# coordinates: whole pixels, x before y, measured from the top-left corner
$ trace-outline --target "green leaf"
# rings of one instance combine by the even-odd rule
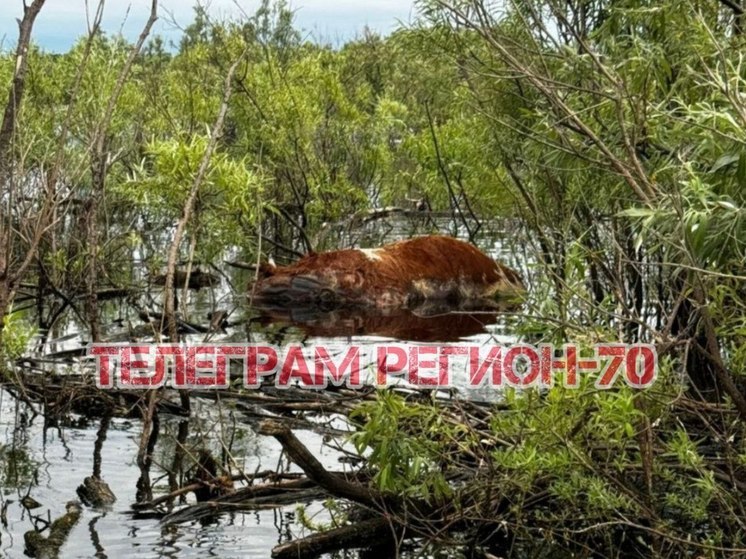
[[[643,218],[650,217],[655,215],[655,211],[651,209],[647,208],[639,207],[632,207],[634,208],[629,208],[618,213],[618,215],[622,217]]]
[[[721,157],[717,160],[709,172],[714,173],[721,169],[734,163],[735,162],[739,162],[739,168],[740,164],[741,158],[739,154],[729,154]]]

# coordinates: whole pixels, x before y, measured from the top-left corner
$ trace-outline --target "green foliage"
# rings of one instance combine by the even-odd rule
[[[621,388],[610,391],[598,391],[594,386],[594,378],[583,376],[579,389],[567,389],[558,378],[554,386],[542,398],[535,392],[520,394],[510,390],[506,395],[510,411],[494,414],[491,428],[497,437],[512,444],[501,446],[492,452],[493,463],[505,477],[503,490],[509,494],[513,491],[529,493],[534,486],[547,484],[552,494],[562,501],[561,508],[572,509],[575,514],[602,519],[613,511],[630,513],[635,511],[635,503],[609,479],[620,475],[634,458],[637,433],[642,413],[634,406],[634,399],[641,396],[630,389]],[[605,467],[610,468],[610,473],[605,473]]]
[[[582,539],[611,524],[638,522],[637,540],[672,533],[665,550],[675,556],[689,537],[699,545],[742,545],[741,488],[746,456],[743,427],[733,416],[733,397],[692,405],[684,382],[703,339],[703,309],[711,320],[725,373],[741,387],[746,370],[746,297],[743,286],[746,251],[746,72],[743,62],[744,35],[726,2],[516,0],[509,3],[418,1],[424,24],[384,38],[368,33],[338,49],[303,41],[286,3],[264,0],[256,14],[244,22],[213,23],[200,7],[174,53],[155,38],[138,58],[114,108],[105,141],[106,177],[99,218],[107,222],[99,246],[86,246],[87,205],[92,199],[92,144],[131,47],[124,39],[101,34],[57,56],[32,48],[27,94],[14,146],[26,177],[57,175],[54,187],[67,199],[38,256],[54,286],[75,295],[86,278],[90,254],[99,253],[103,276],[117,281],[131,274],[129,253],[140,251],[152,269],[163,264],[162,244],[178,221],[203,158],[221,101],[226,69],[245,51],[234,82],[224,129],[199,192],[185,239],[195,240],[197,259],[215,262],[228,247],[239,247],[256,258],[257,231],[271,231],[277,244],[301,248],[299,227],[312,239],[327,223],[345,220],[374,206],[401,205],[425,198],[436,211],[472,206],[481,217],[518,216],[528,231],[531,292],[518,333],[545,342],[649,341],[665,350],[656,387],[641,393],[622,387],[600,392],[584,377],[578,390],[509,392],[479,434],[432,403],[414,403],[385,390],[352,415],[361,427],[351,440],[367,460],[379,490],[417,499],[485,502],[486,514],[504,514],[513,532],[535,540],[537,527],[586,551],[599,541]],[[6,316],[3,352],[10,358],[20,355],[33,332]],[[453,481],[467,459],[478,462],[476,479]],[[0,79],[11,80],[13,57],[0,56]],[[16,199],[35,199],[39,184],[30,179]],[[322,528],[299,511],[303,524]],[[714,376],[706,360],[697,367]],[[542,505],[523,508],[533,498]]]
[[[375,472],[374,481],[380,490],[397,494],[432,499],[446,498],[451,492],[439,464],[445,460],[440,442],[459,438],[462,434],[457,426],[446,424],[436,406],[413,404],[393,392],[381,391],[374,403],[363,405],[355,411],[351,418],[363,422],[363,427],[352,436],[352,441],[360,454],[370,450],[367,459]]]
[[[250,170],[245,162],[232,158],[222,152],[213,156],[196,202],[196,216],[190,225],[200,240],[197,256],[209,260],[219,258],[223,251],[239,238],[242,224],[254,224],[261,216],[260,209],[256,204],[262,193],[262,179]],[[120,194],[136,204],[143,213],[154,207],[160,216],[176,220],[180,214],[199,169],[209,140],[201,135],[189,138],[154,141],[145,148],[146,157],[143,164],[135,174],[132,181],[120,185]]]
[[[2,338],[0,341],[0,360],[7,360],[12,361],[24,355],[32,338],[36,335],[36,329],[16,314],[11,312],[7,314],[2,318],[3,322]]]
[[[320,522],[315,519],[313,515],[310,515],[305,505],[298,505],[295,510],[297,522],[302,526],[310,530],[319,532],[344,525],[347,520],[347,512],[339,501],[330,498],[324,501],[323,506],[323,511],[324,515],[329,515],[329,520]]]
[[[220,247],[235,246],[254,252],[258,224],[276,216],[293,218],[313,238],[327,223],[346,219],[373,206],[398,205],[410,208],[412,201],[426,198],[433,210],[447,210],[456,204],[465,209],[473,201],[484,215],[511,211],[500,163],[490,146],[491,126],[471,104],[469,85],[452,64],[444,64],[443,51],[431,49],[431,35],[441,36],[436,30],[402,30],[385,39],[369,32],[338,50],[302,41],[287,4],[264,0],[255,15],[242,22],[213,22],[199,6],[175,53],[167,51],[161,38],[152,38],[135,61],[112,112],[104,143],[107,228],[99,248],[84,245],[82,206],[72,208],[71,220],[60,223],[57,236],[67,235],[76,240],[42,256],[60,283],[69,283],[72,291],[82,282],[90,254],[99,250],[102,262],[122,262],[118,256],[141,245],[128,224],[135,223],[149,231],[170,231],[180,214],[180,206],[196,172],[209,130],[220,106],[225,69],[245,51],[247,56],[236,74],[224,131],[188,233],[196,236],[200,259],[218,259]],[[81,201],[92,195],[92,146],[132,46],[121,37],[100,33],[90,39],[82,38],[66,53],[56,56],[32,48],[26,101],[19,128],[18,151],[28,168],[56,169]],[[279,243],[298,247],[298,230],[287,226],[275,232]],[[12,56],[0,56],[0,75],[12,71]],[[129,271],[124,264],[110,275],[124,282]],[[147,250],[143,255],[155,264],[161,250]]]

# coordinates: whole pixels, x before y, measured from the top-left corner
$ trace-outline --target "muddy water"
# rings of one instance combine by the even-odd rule
[[[167,525],[156,518],[133,515],[129,505],[135,502],[140,470],[136,461],[142,426],[138,419],[113,418],[103,443],[101,473],[118,499],[108,511],[84,507],[82,516],[58,554],[62,557],[268,557],[273,546],[310,532],[300,522],[294,506],[247,512],[225,513],[214,519]],[[62,424],[45,424],[42,406],[26,404],[0,388],[0,557],[24,557],[24,533],[64,514],[67,501],[77,499],[76,488],[91,473],[99,420],[73,415]],[[360,316],[292,317],[256,317],[243,306],[242,297],[223,284],[220,288],[190,295],[189,308],[192,321],[205,322],[206,312],[220,308],[231,310],[235,325],[212,340],[233,342],[264,341],[279,345],[291,342],[320,343],[335,345],[377,343],[385,339],[413,339],[422,330],[431,342],[448,335],[475,343],[511,340],[511,319],[499,314],[476,316],[477,325],[458,326],[463,318],[433,314],[430,322],[418,317],[414,326],[404,319],[397,329],[390,326],[396,319],[371,322]],[[245,473],[276,468],[282,456],[274,440],[256,435],[243,409],[236,409],[231,402],[195,399],[190,420],[162,414],[150,475],[154,497],[169,491],[168,471],[174,463],[177,448],[187,448],[183,461],[189,467],[190,453],[206,447],[219,457],[226,447]],[[296,434],[330,470],[344,470],[339,453],[328,446],[319,432],[299,429]],[[482,249],[514,266],[519,258],[500,227],[485,231],[479,243]],[[112,337],[123,334],[138,318],[123,302],[110,303],[107,314],[113,320],[107,333]],[[72,320],[63,333],[65,340],[45,349],[57,351],[79,347],[85,340]],[[307,516],[322,524],[328,517],[320,502],[305,503]],[[412,235],[414,231],[402,226],[389,228],[385,241]],[[29,510],[23,503],[27,495],[42,505]],[[335,428],[346,429],[342,421],[317,417],[318,422],[332,421]],[[182,470],[176,482],[182,484],[188,482],[188,473]],[[472,394],[468,397],[495,398],[493,393]],[[241,286],[245,278],[232,277],[232,285]],[[202,341],[203,335],[192,337],[189,341]],[[286,470],[298,471],[292,464]]]

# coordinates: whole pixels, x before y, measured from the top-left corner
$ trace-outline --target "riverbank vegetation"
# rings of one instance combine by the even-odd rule
[[[420,0],[417,23],[383,38],[368,32],[336,48],[306,41],[285,5],[265,3],[251,19],[216,23],[200,8],[177,46],[149,36],[148,25],[136,44],[100,31],[100,16],[92,17],[90,33],[64,54],[49,54],[33,45],[32,23],[44,0],[34,0],[24,14],[18,50],[0,57],[0,74],[10,87],[0,134],[0,310],[5,316],[6,355],[19,355],[18,340],[29,335],[11,313],[31,304],[37,311],[36,328],[46,333],[71,312],[88,326],[91,341],[102,340],[101,305],[107,290],[127,288],[138,280],[134,260],[157,274],[165,270],[164,336],[178,339],[177,265],[220,267],[228,248],[250,265],[268,257],[285,263],[308,251],[334,248],[338,230],[385,212],[446,214],[465,237],[474,237],[485,219],[517,220],[528,245],[525,273],[531,289],[518,324],[524,339],[552,343],[644,342],[657,345],[660,368],[657,383],[649,390],[580,388],[508,393],[497,409],[445,408],[433,401],[383,393],[347,413],[358,428],[351,441],[366,459],[357,479],[337,479],[321,472],[286,428],[265,423],[261,432],[277,437],[310,478],[330,493],[365,506],[369,534],[407,535],[421,542],[455,545],[476,557],[520,552],[528,556],[719,556],[745,553],[746,415],[746,129],[745,8],[740,1],[514,0],[509,2]],[[158,407],[145,406],[148,422]]]

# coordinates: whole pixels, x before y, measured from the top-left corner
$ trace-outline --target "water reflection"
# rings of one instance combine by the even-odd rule
[[[327,311],[317,308],[301,308],[265,307],[256,309],[259,313],[258,323],[263,327],[273,326],[295,326],[307,336],[334,338],[338,337],[369,336],[383,337],[406,341],[427,342],[452,342],[488,332],[487,327],[497,323],[501,313],[515,311],[518,307],[514,303],[490,301],[468,307],[455,308],[443,303],[432,303],[413,309],[397,309],[385,310],[366,308],[349,308]]]
[[[268,557],[270,549],[279,542],[299,536],[300,528],[295,521],[293,507],[224,514],[207,523],[198,520],[169,525],[159,523],[160,515],[135,514],[130,508],[142,490],[164,496],[169,490],[173,479],[180,485],[188,484],[185,472],[192,466],[201,449],[207,447],[218,457],[224,449],[236,460],[236,471],[254,472],[276,467],[282,457],[281,449],[270,439],[256,436],[251,427],[230,403],[195,399],[194,415],[188,420],[164,413],[159,421],[157,437],[147,436],[147,462],[138,462],[143,423],[116,417],[89,421],[78,421],[80,416],[70,414],[71,421],[59,419],[56,426],[41,421],[30,405],[11,398],[8,392],[0,389],[0,480],[0,557],[23,558],[29,544],[40,555],[66,557],[117,557],[134,554],[144,557]],[[77,487],[94,473],[107,481],[118,498],[111,508],[84,506],[81,512],[70,509],[68,502],[76,497]],[[335,456],[323,449],[323,435],[308,431],[300,433],[304,444],[318,453],[327,469],[340,469]],[[192,493],[179,496],[167,509],[180,501],[195,503]],[[30,509],[28,496],[40,503]],[[310,510],[321,510],[321,504],[315,504]],[[144,469],[149,483],[142,483]]]
[[[11,385],[0,389],[0,557],[23,557],[24,533],[38,527],[46,539],[50,531],[46,524],[33,522],[38,517],[51,521],[67,515],[66,502],[76,497],[77,488],[90,477],[107,481],[118,500],[109,508],[85,507],[60,551],[60,557],[116,557],[134,554],[145,557],[267,557],[272,547],[305,533],[293,507],[229,512],[204,523],[199,520],[170,524],[160,523],[161,513],[131,510],[132,503],[163,496],[189,484],[198,455],[204,448],[235,472],[251,473],[274,468],[287,461],[275,440],[255,434],[253,424],[267,412],[256,408],[254,401],[241,402],[195,396],[191,415],[187,420],[171,411],[178,411],[178,401],[159,400],[157,409],[148,412],[148,397],[135,393],[111,397],[102,405],[100,392],[93,398],[78,360],[86,339],[86,327],[70,313],[63,315],[48,339],[40,339],[38,359],[22,367],[29,378],[24,384],[29,393],[46,395],[33,401]],[[508,304],[454,308],[433,304],[385,313],[348,309],[321,312],[308,309],[262,309],[258,318],[243,322],[246,285],[250,279],[243,271],[231,271],[231,281],[192,293],[182,301],[188,312],[181,315],[185,323],[201,325],[186,331],[185,340],[196,344],[207,338],[216,342],[267,342],[282,345],[301,336],[323,338],[322,343],[345,344],[354,336],[357,343],[375,343],[379,337],[416,342],[450,342],[472,337],[473,342],[506,341],[513,329],[505,313],[516,310]],[[142,324],[141,307],[158,314],[160,294],[148,290],[133,304],[131,300],[114,300],[101,304],[109,341],[152,341],[155,331],[151,324]],[[318,430],[306,428],[295,433],[329,471],[346,468]],[[383,236],[362,230],[342,239],[341,244],[370,246],[431,231],[405,228],[399,223]],[[502,233],[480,239],[481,249],[515,267],[514,254],[503,245]],[[163,504],[165,513],[196,500],[192,492],[175,495]],[[313,501],[303,515],[323,521],[325,512],[320,501]],[[29,494],[42,504],[32,515],[20,502]],[[228,308],[230,326],[212,313]],[[109,419],[100,418],[112,404],[117,412]],[[495,395],[472,392],[470,398],[491,399]],[[290,412],[276,408],[271,412],[290,416]],[[225,333],[209,324],[213,323],[226,327]],[[65,357],[67,366],[54,368]],[[320,424],[328,418],[311,418]]]

